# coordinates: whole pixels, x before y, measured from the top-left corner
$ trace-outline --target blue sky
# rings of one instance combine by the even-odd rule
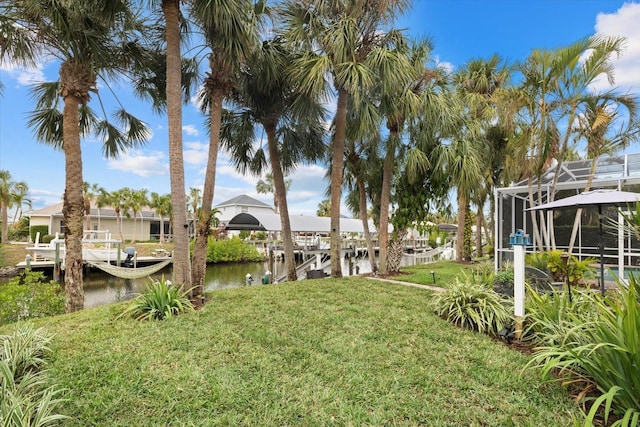
[[[560,48],[597,32],[627,38],[627,48],[616,64],[616,83],[623,92],[640,93],[640,2],[606,0],[415,0],[411,11],[399,20],[398,26],[414,37],[431,37],[435,44],[435,54],[440,62],[454,69],[473,58],[487,58],[496,53],[510,62],[525,59],[533,48]],[[44,63],[34,70],[21,70],[9,63],[1,63],[0,78],[6,88],[0,102],[0,169],[9,170],[14,180],[25,180],[28,184],[34,209],[60,202],[64,188],[64,158],[62,153],[35,141],[31,131],[26,126],[28,112],[35,106],[29,91],[29,84],[35,81],[52,80],[57,76],[57,64]],[[137,189],[146,188],[149,192],[170,193],[166,117],[154,115],[147,105],[129,96],[127,86],[115,87],[120,99],[130,111],[149,124],[153,136],[143,148],[125,154],[115,161],[102,158],[100,141],[88,139],[83,141],[84,181],[96,183],[111,191],[127,186]],[[208,139],[203,118],[193,104],[183,107],[183,138],[185,161],[185,181],[187,187],[202,187]],[[314,214],[326,190],[325,169],[320,165],[300,166],[290,177],[293,181],[288,194],[289,209],[292,214]],[[214,205],[240,194],[247,194],[271,205],[273,196],[256,193],[255,186],[259,177],[239,175],[231,166],[225,153],[221,152],[218,164]],[[106,101],[113,99],[104,86],[99,86]],[[640,151],[635,147],[630,152]]]

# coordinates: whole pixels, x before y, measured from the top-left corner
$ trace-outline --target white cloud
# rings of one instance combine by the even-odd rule
[[[107,164],[110,169],[118,170],[135,174],[143,177],[167,175],[169,169],[168,164],[165,159],[165,154],[158,151],[146,154],[140,151],[130,151],[121,156],[117,159],[111,159],[107,160]]]
[[[624,37],[626,39],[625,48],[620,57],[612,61],[615,68],[615,85],[623,92],[640,93],[640,24],[640,3],[625,3],[619,10],[614,13],[608,14],[602,13],[597,15],[595,27],[596,33],[608,36]],[[596,89],[605,90],[610,87],[605,79],[600,79],[595,86]]]
[[[206,165],[207,161],[208,151],[208,144],[197,142],[187,142],[182,145],[184,145],[183,156],[185,163],[197,166]]]
[[[35,210],[40,209],[44,207],[53,205],[62,202],[63,193],[31,188],[29,190],[29,198],[32,204],[32,208]],[[28,210],[27,206],[23,206],[24,211]]]
[[[183,132],[188,135],[191,136],[199,136],[199,130],[193,125],[184,125],[182,128]]]
[[[11,78],[15,79],[19,86],[28,86],[37,83],[43,82],[47,80],[44,73],[42,65],[35,68],[27,69],[21,68],[10,62],[0,63],[0,69],[8,73]]]

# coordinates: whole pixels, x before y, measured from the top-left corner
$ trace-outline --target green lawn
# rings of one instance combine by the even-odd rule
[[[452,261],[439,261],[434,263],[403,267],[401,272],[405,273],[398,277],[399,280],[415,283],[446,288],[449,284],[454,282],[456,277],[458,277],[463,273],[469,275],[480,272],[487,267],[493,272],[493,266],[492,261],[475,262],[463,264]]]
[[[37,322],[55,335],[52,346],[54,353],[50,374],[66,392],[67,401],[61,412],[74,417],[68,425],[86,426],[227,425],[318,425],[541,426],[570,426],[572,416],[578,413],[565,391],[557,385],[543,384],[535,371],[522,369],[529,358],[484,335],[462,330],[435,316],[428,306],[430,291],[361,278],[309,280],[295,283],[216,291],[201,311],[161,321],[141,322],[126,318],[116,319],[127,303],[103,306]]]

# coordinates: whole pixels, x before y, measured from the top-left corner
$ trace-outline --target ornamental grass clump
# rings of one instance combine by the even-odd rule
[[[0,426],[45,426],[52,425],[69,417],[56,413],[57,408],[63,401],[57,397],[62,392],[54,385],[49,385],[44,368],[46,358],[50,352],[48,344],[52,338],[41,329],[35,329],[29,324],[16,329],[13,334],[0,336]]]
[[[496,336],[500,330],[512,324],[511,306],[510,302],[485,285],[468,280],[462,280],[456,278],[455,283],[446,290],[433,296],[432,305],[437,315],[459,326],[485,333]]]
[[[536,353],[529,365],[542,367],[545,374],[551,377],[551,373],[568,383],[583,384],[583,388],[578,396],[591,404],[590,410],[585,416],[585,426],[592,426],[596,417],[603,416],[606,424],[612,419],[611,426],[640,426],[640,334],[640,284],[635,277],[631,275],[628,285],[621,284],[618,279],[618,292],[610,292],[604,298],[597,293],[586,293],[582,296],[588,300],[593,309],[590,318],[580,311],[566,311],[563,316],[567,323],[575,325],[570,330],[582,329],[579,333],[571,333],[571,339],[538,348]],[[587,393],[597,391],[597,397],[586,398]]]
[[[122,315],[131,314],[136,320],[161,320],[188,311],[193,311],[194,308],[188,297],[189,291],[182,291],[178,286],[173,286],[169,280],[165,280],[164,277],[160,280],[152,280],[146,291],[134,299],[132,304]]]

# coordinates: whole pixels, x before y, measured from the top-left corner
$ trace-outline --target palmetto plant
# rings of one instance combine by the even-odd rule
[[[512,323],[512,317],[509,302],[484,284],[477,284],[472,281],[456,278],[455,283],[445,291],[434,295],[431,304],[439,316],[457,325],[483,333],[497,335],[498,331]]]
[[[13,334],[0,336],[0,425],[7,426],[45,426],[52,425],[68,417],[56,413],[56,408],[61,401],[58,397],[61,391],[54,386],[48,385],[48,381],[43,377],[43,368],[46,357],[50,351],[48,345],[52,337],[41,329],[36,329],[32,326],[27,324],[16,329]]]
[[[640,426],[640,338],[638,334],[640,327],[640,282],[632,275],[627,286],[618,281],[618,293],[611,293],[605,299],[596,293],[584,295],[593,309],[591,320],[585,317],[583,312],[566,311],[565,317],[568,324],[573,324],[573,330],[579,328],[583,330],[572,339],[566,339],[558,345],[548,345],[539,349],[530,364],[542,367],[545,374],[560,371],[562,379],[585,384],[584,391],[579,396],[584,396],[587,390],[595,388],[600,394],[593,403],[584,424],[591,426],[598,410],[603,409],[606,423],[612,414],[618,419],[610,425],[619,426]]]
[[[137,297],[129,308],[124,311],[122,315],[131,314],[136,320],[160,320],[180,314],[180,313],[194,310],[193,306],[188,297],[190,290],[183,291],[180,287],[173,285],[163,277],[161,280],[151,280],[151,282],[147,287],[146,291]]]

